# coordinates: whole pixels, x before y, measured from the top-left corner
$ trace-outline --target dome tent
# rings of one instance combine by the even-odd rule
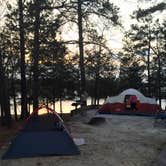
[[[144,95],[137,90],[135,89],[126,89],[128,90],[124,90],[123,92],[116,96],[110,97],[108,97],[103,105],[99,110],[99,113],[114,113],[131,114],[148,115],[153,115],[160,111],[161,109],[154,98],[145,97]],[[137,106],[137,111],[126,110],[125,105],[125,99],[128,95],[128,97],[132,96],[136,96],[138,101]]]
[[[141,93],[137,90],[135,89],[128,89],[126,90],[125,90],[117,96],[112,97],[108,97],[106,101],[108,103],[112,103],[116,102],[123,103],[124,101],[125,96],[128,95],[133,95],[137,96],[138,100],[142,103],[144,103],[157,104],[156,100],[153,98],[146,97]]]
[[[12,142],[8,149],[2,157],[2,159],[12,159],[30,157],[50,156],[54,156],[54,155],[58,156],[73,155],[78,155],[81,153],[80,152],[69,132],[65,126],[62,119],[61,118],[55,111],[50,108],[46,107],[39,107],[33,111],[27,120],[25,125],[22,129],[12,141]],[[48,114],[38,115],[38,111],[43,109],[46,109],[47,113]]]

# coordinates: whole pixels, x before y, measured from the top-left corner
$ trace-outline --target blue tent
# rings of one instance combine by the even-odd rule
[[[39,116],[36,114],[32,114],[28,120],[27,123],[20,133],[18,134],[7,151],[2,157],[2,159],[8,159],[26,157],[44,156],[59,155],[76,155],[80,154],[80,152],[69,133],[65,127],[62,120],[61,120],[57,114],[52,114],[48,113],[48,114],[43,116]]]

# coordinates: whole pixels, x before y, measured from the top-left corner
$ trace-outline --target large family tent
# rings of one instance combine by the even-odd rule
[[[49,108],[46,108],[48,113],[43,115],[38,115],[38,111],[44,108],[42,107],[43,108],[36,109],[30,116],[27,120],[27,122],[25,126],[12,142],[12,143],[7,151],[3,156],[2,159],[8,159],[26,157],[44,156],[57,155],[76,155],[80,154],[79,150],[75,144],[73,140],[65,126],[64,127],[63,121],[56,112]]]
[[[160,106],[159,106],[154,98],[145,97],[144,95],[137,90],[135,89],[128,89],[124,91],[123,92],[116,96],[110,97],[108,97],[103,105],[99,110],[98,112],[101,113],[106,114],[110,113],[113,114],[126,114],[143,115],[155,115],[161,110]],[[132,110],[127,108],[126,105],[126,101],[132,96],[136,96],[137,100],[136,106],[137,110]]]

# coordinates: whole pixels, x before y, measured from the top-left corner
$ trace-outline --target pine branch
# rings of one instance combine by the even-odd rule
[[[144,17],[150,14],[152,14],[158,11],[162,12],[162,11],[166,10],[166,3],[165,2],[161,2],[163,3],[160,3],[147,9],[139,9],[136,14],[137,19]]]

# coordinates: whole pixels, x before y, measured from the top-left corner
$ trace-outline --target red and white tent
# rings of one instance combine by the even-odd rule
[[[108,97],[103,105],[99,110],[99,113],[122,113],[129,112],[132,110],[126,109],[126,98],[127,98],[131,96],[135,96],[137,97],[137,101],[136,105],[137,109],[135,112],[136,113],[148,114],[150,115],[155,114],[161,110],[160,106],[159,106],[154,98],[145,97],[144,95],[135,89],[128,89],[124,91],[123,92],[116,96],[110,97]]]

